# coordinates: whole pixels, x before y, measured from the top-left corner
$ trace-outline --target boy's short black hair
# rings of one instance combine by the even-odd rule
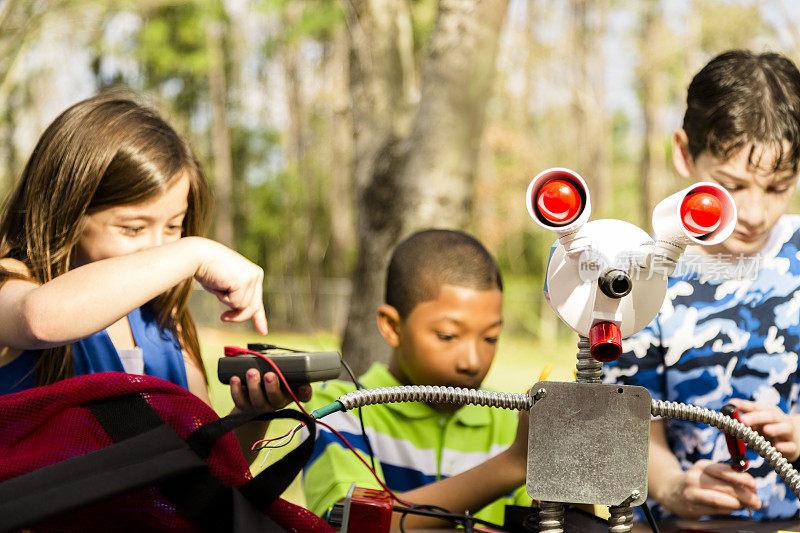
[[[446,284],[480,290],[498,289],[502,291],[502,282],[499,270],[493,258],[478,240],[460,231],[436,229],[431,229],[414,233],[399,244],[394,250],[387,271],[386,281],[385,302],[397,310],[401,318],[406,318],[417,304],[436,298],[442,284]]]
[[[771,170],[790,168],[796,171],[800,157],[800,72],[790,59],[778,53],[755,53],[744,50],[732,50],[722,53],[713,59],[694,76],[687,93],[687,108],[682,125],[688,137],[689,149],[694,158],[706,150],[719,159],[727,159],[740,148],[750,145],[750,163],[756,166],[763,152],[756,147],[776,147],[778,155]],[[784,147],[784,141],[788,141],[788,147]]]

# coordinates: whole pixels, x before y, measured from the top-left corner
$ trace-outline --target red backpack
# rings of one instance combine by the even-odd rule
[[[221,418],[208,406],[185,389],[157,378],[120,373],[98,373],[71,378],[51,385],[0,396],[0,533],[25,528],[37,531],[252,531],[333,532],[332,528],[314,513],[278,498],[312,454],[316,432],[314,420],[297,411],[253,411]],[[295,449],[253,478],[231,430],[253,419],[267,420],[275,418],[292,418],[306,423],[310,436]]]

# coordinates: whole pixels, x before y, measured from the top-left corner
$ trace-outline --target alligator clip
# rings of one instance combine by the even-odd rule
[[[745,455],[746,451],[746,445],[742,440],[725,433],[726,442],[731,458],[731,465],[734,470],[741,471],[745,471],[748,467],[749,463]],[[731,404],[727,404],[719,411],[724,415],[728,416],[741,423],[740,412],[738,408]]]
[[[242,355],[251,354],[250,350],[249,350],[234,346],[224,346],[224,355],[228,357]]]

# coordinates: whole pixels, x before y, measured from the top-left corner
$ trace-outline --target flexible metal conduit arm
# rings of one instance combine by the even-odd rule
[[[800,475],[782,454],[775,449],[765,438],[747,426],[719,412],[709,409],[683,403],[652,400],[651,407],[651,415],[657,416],[677,418],[710,425],[744,441],[746,445],[758,453],[775,471],[793,492],[800,498]]]
[[[469,389],[456,387],[424,386],[407,386],[385,387],[359,390],[340,396],[338,400],[346,410],[374,404],[405,402],[431,402],[461,404],[470,404],[516,410],[529,410],[531,404],[530,397],[526,394],[503,393],[483,390]]]

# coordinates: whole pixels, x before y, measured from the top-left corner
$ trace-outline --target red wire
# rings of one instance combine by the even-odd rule
[[[336,435],[355,455],[370,472],[378,482],[390,495],[394,500],[403,505],[411,507],[411,504],[401,499],[382,481],[378,475],[347,440],[346,438],[335,429],[326,423],[315,419],[317,423],[328,429]],[[302,412],[309,416],[310,415],[299,401],[292,391],[286,379],[273,361],[266,355],[262,353],[246,349],[236,348],[237,353],[255,355],[265,360],[270,365],[285,387],[289,394]]]
[[[382,481],[378,475],[359,453],[355,449],[344,436],[340,434],[337,430],[321,420],[315,419],[316,422],[329,430],[337,436],[362,463],[369,471],[385,491],[397,502],[408,507],[412,507],[412,504],[401,499]],[[269,357],[262,353],[246,349],[236,348],[237,353],[255,355],[263,359],[270,365],[285,387],[294,402],[304,414],[311,416],[299,401],[292,391],[286,379],[277,366]],[[270,441],[285,437],[288,433],[283,436],[275,439],[264,439]],[[472,528],[476,531],[486,531],[476,528]],[[254,446],[258,443],[264,440],[257,442]]]
[[[251,446],[251,450],[255,451],[255,449],[259,444],[264,443],[281,440],[285,438],[290,435],[292,436],[291,440],[293,439],[294,435],[300,428],[305,427],[305,422],[300,422],[293,428],[288,431],[284,434],[278,437],[271,438],[258,440]]]
[[[347,440],[347,439],[335,429],[326,423],[320,420],[316,420],[317,423],[327,428],[337,436],[356,456],[372,474],[378,482],[390,495],[397,502],[408,507],[412,507],[413,505],[401,499],[382,481],[378,475],[364,459]]]

